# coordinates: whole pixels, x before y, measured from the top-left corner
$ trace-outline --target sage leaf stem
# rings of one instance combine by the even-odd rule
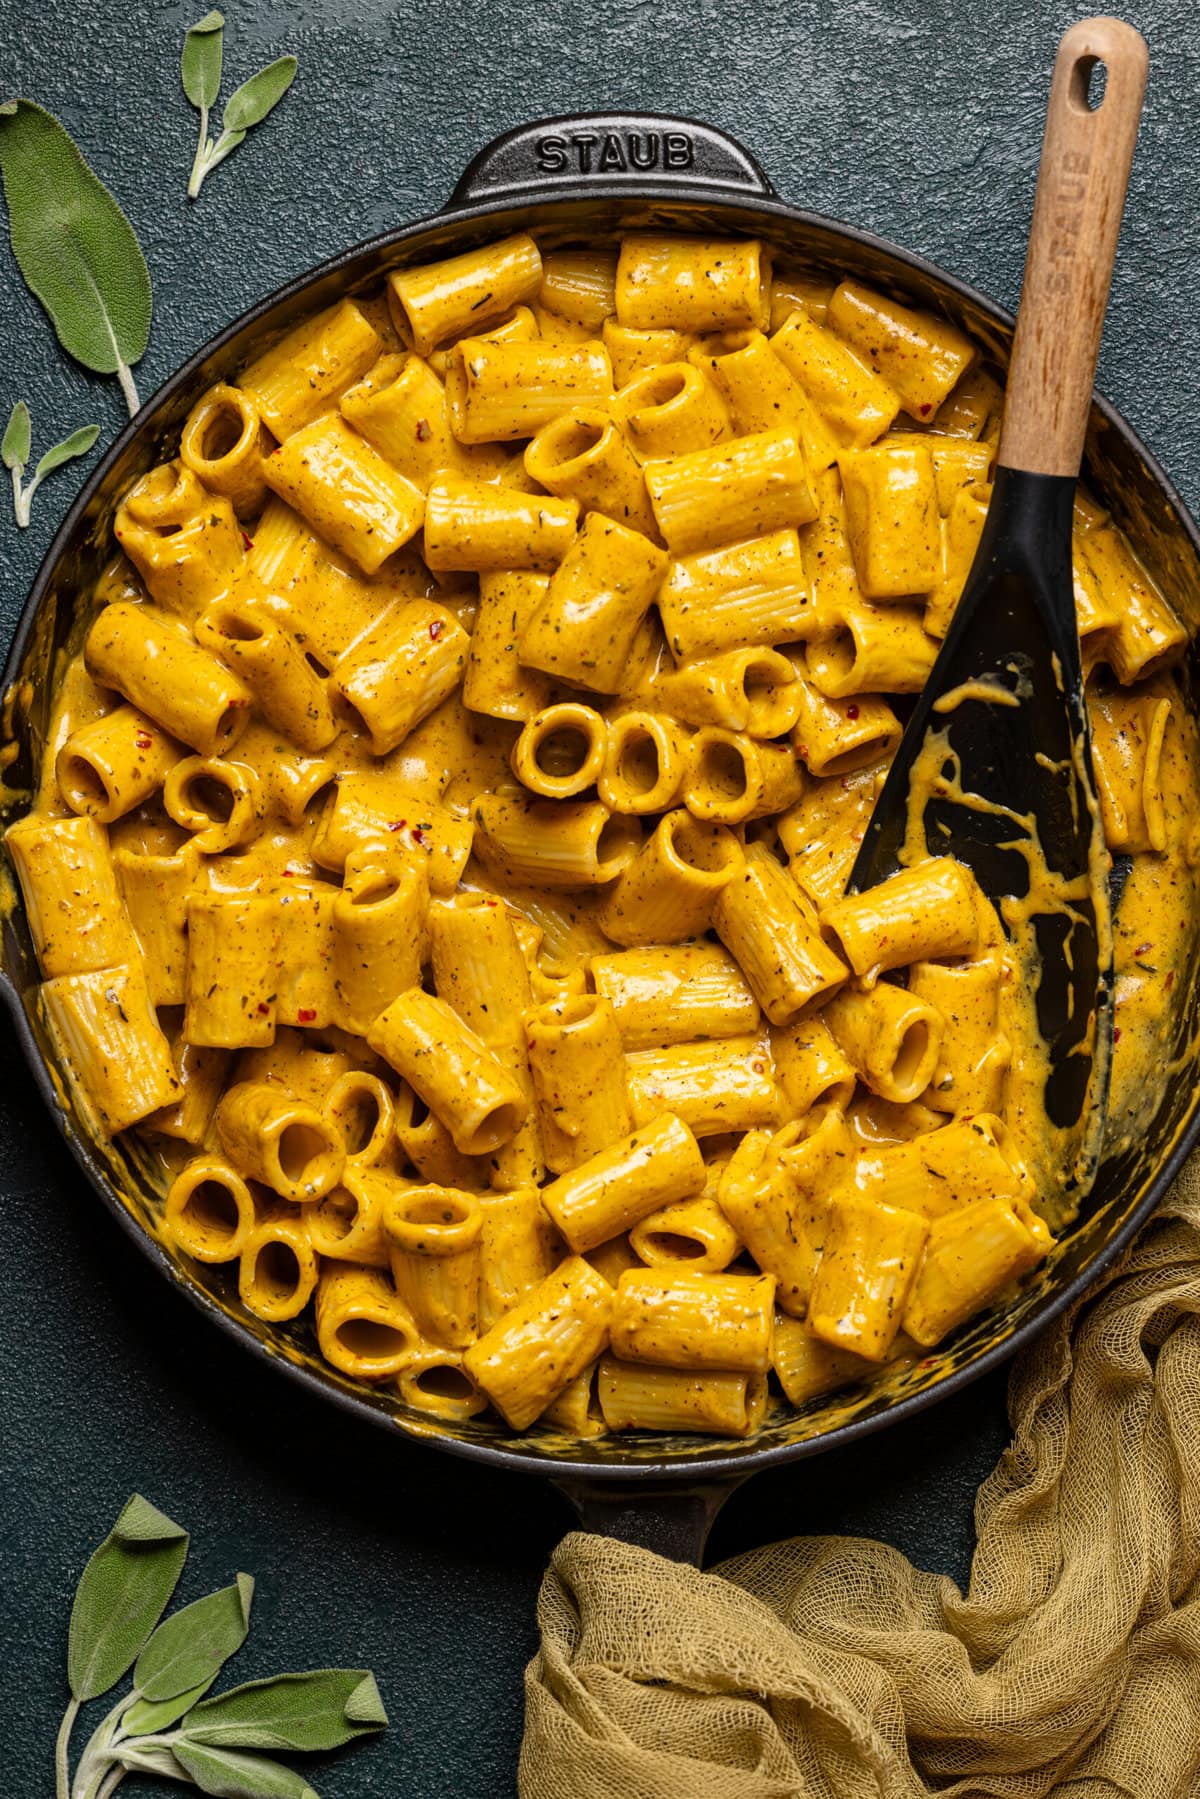
[[[70,1799],[69,1758],[69,1741],[73,1725],[80,1708],[80,1701],[72,1696],[64,1712],[56,1742],[55,1760],[56,1780],[56,1799]]]

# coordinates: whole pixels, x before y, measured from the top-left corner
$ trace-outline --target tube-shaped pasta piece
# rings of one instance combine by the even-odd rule
[[[740,1253],[743,1244],[714,1197],[704,1193],[660,1209],[639,1222],[630,1233],[630,1245],[645,1264],[655,1266],[685,1262],[692,1268],[704,1272],[722,1272]]]
[[[816,634],[831,629],[845,610],[856,611],[866,606],[850,544],[845,500],[839,471],[835,468],[820,472],[813,481],[818,505],[817,517],[798,534],[801,560],[811,600],[793,636],[797,642],[811,642]]]
[[[468,636],[444,608],[426,600],[403,599],[387,612],[376,627],[352,645],[333,670],[330,686],[362,722],[376,756],[385,756],[400,745],[411,731],[460,685],[465,670]]]
[[[580,1165],[629,1132],[633,1123],[625,1082],[625,1059],[611,1003],[601,996],[588,994],[539,1007],[526,1021],[528,1056],[537,1103],[541,1140],[547,1167],[557,1175]]]
[[[171,613],[190,619],[199,609],[230,590],[245,564],[240,531],[230,501],[207,492],[190,470],[177,462],[152,469],[125,496],[114,517],[114,534],[154,600]]]
[[[1104,657],[1123,686],[1148,679],[1180,658],[1188,641],[1187,632],[1134,556],[1126,540],[1111,523],[1088,529],[1081,541],[1081,555],[1097,579],[1103,600],[1115,606],[1117,619],[1107,636]]]
[[[928,444],[917,435],[890,438],[863,451],[843,454],[839,462],[844,495],[848,536],[862,593],[869,601],[893,600],[932,589],[942,574],[941,537],[933,464]]]
[[[769,314],[772,259],[770,248],[756,239],[715,239],[632,232],[623,235],[616,272],[615,301],[619,324],[637,329],[668,328],[700,332],[751,329],[765,323]]]
[[[368,1033],[368,1044],[391,1065],[447,1126],[456,1146],[464,1155],[491,1153],[513,1137],[527,1114],[529,1102],[514,1074],[501,1063],[446,1002],[415,988],[401,994],[374,1022]]]
[[[337,1009],[332,967],[333,911],[337,895],[328,883],[282,878],[264,888],[274,908],[279,958],[279,971],[275,1005],[276,1024],[281,1027],[305,1026],[323,1032],[335,1023]]]
[[[280,1029],[273,1044],[244,1050],[237,1058],[234,1071],[235,1082],[268,1083],[294,1098],[323,1112],[328,1098],[336,1083],[355,1063],[345,1049],[320,1047],[298,1029],[285,1027]]]
[[[101,824],[110,824],[151,797],[158,790],[171,767],[182,753],[179,746],[146,715],[130,706],[122,706],[72,732],[59,751],[55,766],[58,786],[64,800],[74,813],[92,815]]]
[[[394,1193],[412,1184],[385,1170],[361,1165],[357,1158],[347,1158],[340,1180],[321,1200],[304,1203],[303,1214],[310,1241],[319,1255],[333,1260],[380,1268],[389,1268],[389,1245],[385,1227],[386,1208]]]
[[[748,1437],[758,1429],[766,1412],[767,1386],[763,1376],[720,1369],[702,1374],[680,1368],[664,1368],[619,1360],[613,1354],[601,1357],[598,1380],[599,1401],[606,1427],[613,1432],[634,1429],[674,1432],[698,1431],[717,1436]]]
[[[746,1132],[720,1175],[717,1200],[729,1223],[761,1269],[776,1278],[776,1303],[785,1311],[799,1315],[805,1311],[823,1244],[830,1186],[849,1158],[850,1139],[841,1119],[829,1114],[807,1138],[794,1123],[772,1136],[764,1129]],[[790,1160],[799,1154],[799,1165],[794,1171]]]
[[[577,344],[552,343],[542,339],[526,342],[494,343],[478,337],[462,339],[455,347],[447,367],[446,394],[451,426],[460,443],[474,445],[495,442],[511,442],[533,437],[556,418],[578,406],[606,406],[612,397],[612,371],[604,344],[592,340]]]
[[[577,795],[596,784],[604,767],[608,745],[607,722],[593,708],[577,702],[561,702],[545,708],[525,725],[510,752],[513,772],[526,788],[542,797],[564,799]]]
[[[680,555],[736,540],[748,534],[761,535],[806,523],[817,515],[817,504],[808,469],[795,437],[781,429],[748,435],[704,449],[648,463],[645,478],[660,533],[674,554]]]
[[[969,337],[929,311],[915,311],[859,283],[843,279],[828,301],[827,324],[842,340],[851,345],[896,392],[906,413],[920,423],[928,423],[978,355]]]
[[[777,1080],[787,1102],[798,1118],[818,1107],[844,1112],[853,1098],[856,1081],[855,1070],[838,1045],[822,1015],[817,1014],[771,1031],[770,1039]]]
[[[327,748],[338,731],[325,685],[301,651],[295,639],[271,615],[269,605],[243,586],[235,595],[210,605],[195,623],[196,639],[204,648],[219,656],[244,679],[266,721],[302,750],[314,753]]]
[[[667,640],[677,662],[710,656],[738,646],[786,644],[804,634],[811,609],[798,533],[792,528],[674,560],[659,591],[658,604]]]
[[[575,888],[600,885],[613,881],[633,861],[642,839],[635,819],[611,812],[599,802],[582,800],[559,802],[488,793],[476,798],[472,810],[476,833],[473,849],[491,875],[516,885],[550,888]]]
[[[931,1082],[938,1065],[944,1027],[940,1012],[904,988],[882,980],[867,989],[847,986],[836,992],[823,1009],[822,1017],[842,1052],[870,1090],[891,1103],[902,1105],[917,1099]]]
[[[574,1440],[591,1440],[607,1434],[607,1427],[601,1413],[595,1389],[599,1360],[584,1369],[567,1384],[541,1415],[541,1423]]]
[[[209,1143],[213,1116],[228,1073],[229,1053],[223,1050],[193,1046],[187,1043],[181,1031],[169,1031],[172,1061],[179,1088],[178,1098],[173,1103],[151,1115],[144,1126],[148,1131],[196,1146]],[[167,1028],[166,1020],[159,1016],[160,1028]],[[155,1003],[150,989],[151,1004]]]
[[[688,746],[683,795],[686,809],[700,821],[731,825],[770,815],[793,805],[803,791],[803,778],[791,748],[765,742],[715,727],[703,727],[695,732]]]
[[[848,1350],[878,1364],[887,1357],[898,1331],[929,1233],[928,1221],[900,1207],[836,1194],[831,1205],[825,1248],[813,1282],[807,1321],[813,1334],[833,1347]]]
[[[577,406],[563,413],[541,429],[524,450],[524,467],[531,478],[556,497],[576,500],[583,509],[597,512],[650,537],[657,532],[641,468],[623,434],[606,409]]]
[[[579,1256],[571,1256],[528,1292],[464,1354],[464,1368],[513,1429],[523,1430],[533,1423],[562,1389],[589,1366],[606,1346],[614,1295],[609,1283]]]
[[[332,1265],[320,1270],[315,1293],[315,1314],[318,1345],[326,1361],[346,1375],[364,1381],[378,1381],[398,1374],[419,1346],[420,1338],[416,1325],[386,1274],[375,1268]]]
[[[992,445],[978,443],[966,438],[947,438],[931,432],[925,439],[932,460],[938,509],[944,519],[950,515],[955,500],[963,491],[990,491],[989,477],[994,455]]]
[[[701,451],[730,436],[729,416],[719,393],[702,369],[684,360],[654,366],[634,375],[615,396],[611,408],[640,458],[667,457]]]
[[[581,1253],[598,1247],[665,1205],[703,1191],[708,1175],[694,1134],[677,1118],[665,1113],[561,1176],[542,1191],[545,1209],[573,1251]]]
[[[117,689],[129,703],[201,755],[219,755],[229,750],[248,721],[251,696],[244,683],[192,640],[191,635],[147,606],[116,602],[103,608],[90,629],[84,649],[88,671],[98,683]]]
[[[938,644],[926,631],[919,607],[894,605],[876,608],[863,604],[842,606],[821,615],[817,628],[804,649],[802,673],[826,697],[837,699],[878,692],[899,693],[918,692],[923,687],[936,659]]]
[[[551,1273],[562,1251],[536,1187],[527,1186],[480,1196],[482,1223],[479,1245],[479,1330],[485,1334],[533,1287]]]
[[[796,437],[807,463],[814,472],[829,467],[838,454],[838,442],[782,359],[776,355],[763,331],[747,331],[719,340],[719,353],[713,355],[706,349],[692,350],[690,358],[703,364],[724,398],[735,434],[740,436],[777,428],[785,429]]]
[[[96,1134],[109,1138],[176,1100],[180,1092],[169,1047],[151,1004],[140,963],[100,970],[60,975],[43,983],[39,998],[50,1038],[80,1114]]]
[[[984,1198],[1001,1197],[1025,1203],[1035,1195],[1028,1173],[1008,1158],[1006,1130],[998,1117],[982,1115],[941,1125],[904,1141],[863,1148],[842,1183],[845,1190],[865,1200],[893,1203],[932,1220]]]
[[[500,318],[477,334],[490,342],[526,342],[543,335],[538,316],[531,305],[521,303],[511,308]],[[450,345],[429,353],[428,362],[431,370],[444,382],[456,346]],[[484,452],[490,460],[491,452]]]
[[[612,1353],[623,1360],[695,1371],[728,1370],[765,1374],[770,1367],[773,1343],[775,1278],[769,1275],[709,1274],[677,1267],[630,1270],[618,1280],[611,1322]]]
[[[1167,841],[1162,766],[1165,735],[1173,702],[1163,694],[1128,693],[1097,686],[1089,692],[1093,762],[1105,841],[1110,850],[1133,854],[1165,851]]]
[[[268,484],[324,538],[368,574],[376,572],[384,561],[414,536],[423,523],[425,506],[423,492],[397,471],[338,415],[326,414],[286,439],[264,464]]]
[[[674,803],[684,776],[684,735],[673,722],[651,711],[631,709],[608,720],[604,763],[597,789],[602,802],[613,811],[639,815],[661,812]]]
[[[709,925],[716,898],[742,866],[742,849],[732,832],[721,825],[702,823],[682,810],[667,813],[611,891],[599,919],[606,936],[625,946],[680,942],[702,935]]]
[[[847,895],[821,910],[821,926],[835,941],[857,977],[871,984],[879,974],[919,961],[973,955],[979,946],[976,884],[970,871],[950,857],[931,858],[860,893]]]
[[[443,472],[431,483],[426,502],[424,557],[433,571],[553,571],[562,560],[575,538],[579,511],[576,501],[554,499]]]
[[[425,492],[440,470],[449,469],[465,474],[481,473],[472,452],[460,445],[451,431],[443,383],[421,356],[400,354],[382,358],[342,399],[339,407],[344,418],[390,465],[415,486]]]
[[[169,1238],[186,1254],[206,1264],[218,1264],[238,1259],[256,1222],[255,1206],[249,1187],[233,1167],[219,1156],[206,1154],[191,1159],[176,1176],[167,1192],[163,1216],[164,1227]]]
[[[773,1367],[790,1405],[800,1407],[814,1399],[870,1377],[876,1368],[873,1363],[848,1351],[836,1348],[814,1336],[804,1321],[780,1312],[776,1319]]]
[[[1011,1043],[999,1030],[999,970],[993,958],[958,963],[920,962],[909,969],[908,990],[911,995],[935,1008],[945,1023],[938,1062],[926,1099],[932,1104],[957,1116],[995,1113],[1000,1110],[1004,1077],[1011,1060]]]
[[[488,1172],[484,1157],[468,1157],[458,1150],[448,1130],[436,1114],[426,1108],[423,1101],[412,1100],[403,1116],[398,1115],[395,1130],[396,1142],[403,1156],[426,1183],[470,1189],[484,1185]]]
[[[939,409],[936,421],[938,433],[974,440],[987,439],[993,446],[998,436],[1004,397],[1000,384],[976,361],[959,380]]]
[[[464,1368],[462,1352],[425,1344],[412,1354],[397,1376],[395,1385],[401,1402],[411,1410],[455,1423],[463,1423],[486,1409],[487,1401]]]
[[[587,1252],[586,1260],[615,1288],[620,1277],[627,1269],[643,1266],[632,1248],[627,1234],[623,1233]]]
[[[601,330],[602,341],[609,353],[615,384],[618,390],[627,385],[636,375],[665,363],[681,361],[693,341],[690,334],[672,329],[642,330],[622,325],[614,318],[605,321]]]
[[[477,1335],[482,1208],[479,1196],[470,1192],[433,1185],[398,1188],[388,1199],[384,1217],[392,1276],[397,1293],[426,1339],[443,1347],[464,1349]]]
[[[206,392],[189,413],[180,440],[180,460],[211,492],[227,499],[239,518],[254,518],[260,510],[268,493],[262,463],[270,445],[255,402],[249,393],[221,382]]]
[[[796,309],[774,333],[769,342],[840,443],[851,448],[864,448],[888,429],[900,408],[900,395],[845,343],[811,316],[806,309]]]
[[[119,847],[112,855],[127,917],[142,951],[151,1001],[156,1006],[181,1005],[186,1000],[188,956],[187,899],[196,881],[200,854],[192,838],[177,851],[167,855],[147,854]]]
[[[527,233],[517,233],[492,244],[431,264],[393,272],[388,279],[388,298],[394,322],[422,357],[469,329],[474,331],[538,294],[544,274],[537,243]]]
[[[521,633],[519,655],[522,663],[555,677],[605,694],[617,691],[640,625],[652,603],[668,564],[665,554],[647,538],[598,512],[590,512],[550,581],[544,600]]]
[[[551,252],[543,258],[543,277],[538,296],[539,304],[555,314],[597,331],[615,311],[615,281],[617,257],[616,252],[572,249]]]
[[[797,308],[805,311],[819,324],[824,325],[827,319],[828,303],[834,289],[833,283],[793,271],[784,271],[777,266],[771,286],[771,304],[770,327],[772,331],[778,330]]]
[[[749,846],[741,870],[719,895],[712,915],[715,929],[739,965],[751,989],[773,1024],[784,1025],[793,1021],[805,1007],[836,990],[846,979],[846,966],[821,938],[815,917],[791,877],[763,845]]]
[[[205,854],[219,854],[252,841],[261,831],[264,816],[258,774],[249,764],[212,757],[189,756],[176,761],[168,772],[163,789],[163,806],[169,817],[183,829],[191,833],[196,850]]]
[[[504,571],[481,574],[479,585],[479,605],[470,644],[462,694],[463,702],[470,710],[495,718],[523,724],[544,708],[550,699],[551,682],[545,675],[519,665],[519,640],[530,619],[543,603],[549,581],[546,576],[524,571]]]
[[[836,777],[876,763],[893,754],[900,741],[902,727],[891,707],[878,695],[862,695],[854,699],[833,700],[824,694],[810,681],[798,680],[799,712],[792,733],[792,746],[811,774],[817,777]]]
[[[316,419],[377,360],[385,345],[364,312],[351,300],[346,300],[298,326],[244,370],[237,385],[251,395],[262,419],[277,438],[284,439]]]
[[[245,1241],[239,1260],[238,1290],[241,1303],[258,1318],[273,1323],[286,1322],[300,1315],[317,1289],[318,1262],[300,1215],[280,1211],[257,1223]]]
[[[316,864],[340,874],[356,857],[364,856],[373,863],[383,851],[388,861],[401,860],[424,870],[432,893],[439,896],[455,891],[469,857],[473,838],[473,823],[406,789],[389,769],[369,768],[339,773],[310,849]]]
[[[270,1082],[241,1081],[226,1092],[216,1112],[217,1135],[226,1156],[243,1177],[261,1182],[282,1198],[297,1204],[319,1200],[335,1186],[344,1168],[344,1148],[339,1134],[314,1106],[304,1103]]]
[[[668,947],[636,948],[590,958],[589,968],[596,991],[610,1003],[623,1047],[628,1051],[740,1035],[757,1030],[760,1016],[758,1004],[738,965],[720,945],[703,942],[684,942]]]
[[[1002,1198],[985,1198],[937,1219],[931,1226],[925,1254],[903,1312],[902,1327],[918,1344],[928,1347],[941,1340],[995,1298],[1000,1290],[1037,1265],[1045,1256],[1052,1240],[1046,1225],[1020,1201],[1014,1203]]]
[[[529,971],[506,908],[495,901],[464,896],[458,903],[434,906],[429,916],[434,980],[438,993],[514,1077],[529,1107],[515,1134],[491,1153],[490,1184],[504,1189],[542,1181],[545,1167],[524,1029],[525,1017],[532,1004]]]
[[[19,879],[33,943],[43,975],[49,978],[129,963],[136,958],[136,948],[118,890],[106,832],[91,816],[55,819],[29,814],[9,827],[5,840]]]
[[[777,738],[788,732],[797,721],[801,699],[801,684],[789,659],[771,648],[730,649],[712,657],[688,663],[653,680],[650,697],[667,712],[693,726],[713,725],[759,738]]]
[[[991,495],[991,486],[966,488],[954,496],[949,515],[942,524],[942,566],[940,578],[927,595],[924,613],[924,627],[929,634],[940,639],[945,636],[974,560],[983,531]],[[1075,586],[1077,601],[1087,579],[1081,564],[1076,569]]]
[[[666,1110],[674,1114],[699,1138],[773,1125],[778,1121],[779,1099],[769,1049],[755,1036],[736,1036],[631,1052],[626,1059],[629,1096],[635,1122],[642,1125]]]
[[[364,1036],[377,1018],[399,995],[420,984],[428,907],[428,886],[422,869],[380,859],[357,866],[333,901],[331,950],[336,1019],[341,1028]]]
[[[348,1161],[361,1170],[388,1164],[392,1156],[396,1106],[391,1090],[376,1074],[356,1068],[349,1069],[334,1082],[322,1107],[324,1114],[340,1133]]]
[[[278,971],[278,915],[271,897],[253,894],[229,895],[195,891],[187,897],[188,953],[184,1036],[193,1044],[222,1049],[271,1044],[275,1036]]]

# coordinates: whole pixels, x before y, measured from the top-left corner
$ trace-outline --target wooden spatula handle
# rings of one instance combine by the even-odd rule
[[[1062,38],[1055,62],[999,451],[1001,465],[1037,474],[1075,477],[1080,467],[1102,329],[1147,72],[1148,54],[1144,39],[1131,25],[1110,16],[1078,21]],[[1104,63],[1107,78],[1103,99],[1094,111],[1088,103],[1089,80],[1096,62]]]

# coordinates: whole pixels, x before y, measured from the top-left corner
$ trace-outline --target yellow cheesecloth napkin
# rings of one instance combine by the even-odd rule
[[[741,1555],[705,1574],[616,1541],[574,1532],[556,1550],[539,1598],[542,1647],[526,1672],[527,1720],[519,1774],[522,1799],[912,1799],[922,1796],[1103,1799],[1182,1799],[1200,1794],[1200,1157],[1194,1159],[1122,1263],[1016,1361],[1009,1390],[1013,1441],[976,1499],[977,1548],[966,1595],[947,1577],[917,1570],[894,1548],[860,1538],[798,1538]]]

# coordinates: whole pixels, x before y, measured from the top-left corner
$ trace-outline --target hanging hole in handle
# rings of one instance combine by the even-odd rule
[[[1095,112],[1103,105],[1107,86],[1107,67],[1102,58],[1095,56],[1082,56],[1077,60],[1072,71],[1069,92],[1070,101],[1077,111]]]

